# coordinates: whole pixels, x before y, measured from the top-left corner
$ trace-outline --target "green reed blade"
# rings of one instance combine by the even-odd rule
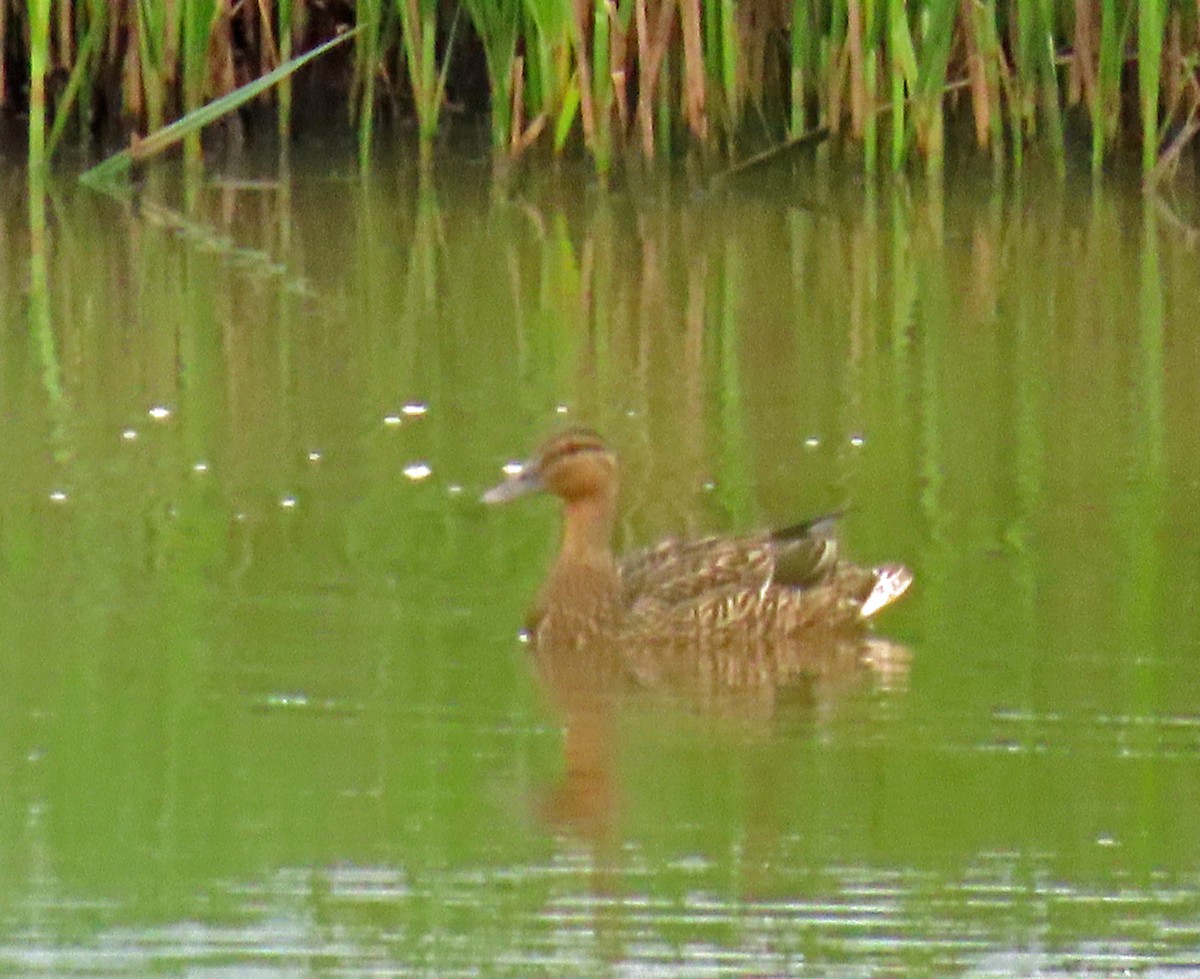
[[[941,169],[944,147],[942,92],[946,84],[950,50],[953,38],[953,28],[958,5],[954,0],[931,0],[927,9],[928,20],[926,32],[922,38],[915,108],[919,112],[926,139],[927,164],[935,171]]]
[[[1009,101],[1012,133],[1013,161],[1015,168],[1021,170],[1025,139],[1032,134],[1034,100],[1031,94],[1035,89],[1038,66],[1036,55],[1038,49],[1036,41],[1038,21],[1037,0],[1017,0],[1010,12],[1016,26],[1013,53],[1013,61]]]
[[[877,99],[878,94],[879,32],[876,0],[862,0],[863,34],[863,74],[862,85],[865,114],[863,118],[864,168],[867,173],[873,175],[877,169],[878,150]]]
[[[493,147],[500,150],[512,136],[512,112],[513,86],[518,24],[521,10],[520,0],[466,0],[472,23],[482,43],[486,70],[489,78],[491,110],[491,131]]]
[[[1065,175],[1065,142],[1061,108],[1062,97],[1059,86],[1053,26],[1053,0],[1042,0],[1041,9],[1043,38],[1042,51],[1044,59],[1040,67],[1042,100],[1049,131],[1050,149],[1056,171],[1060,177]]]
[[[891,88],[890,94],[892,143],[891,148],[891,163],[893,171],[899,172],[905,164],[907,125],[905,91],[915,92],[918,78],[917,60],[908,22],[907,9],[904,0],[888,0],[889,41]]]
[[[1161,81],[1161,63],[1165,22],[1165,0],[1138,0],[1138,88],[1142,127],[1142,168],[1144,177],[1153,171],[1157,155],[1159,138],[1158,127],[1158,110]]]
[[[203,101],[204,87],[209,66],[207,56],[214,21],[221,13],[216,0],[182,0],[182,37],[184,110],[189,112],[199,107]],[[147,24],[153,28],[165,29],[165,25],[160,17],[151,12],[156,11],[160,14],[166,8],[149,0],[142,0],[141,6],[147,10]]]
[[[356,91],[358,96],[357,115],[358,120],[357,133],[359,168],[365,171],[369,168],[376,100],[375,86],[379,65],[380,35],[382,24],[382,8],[380,0],[359,0],[355,8],[356,26],[361,32],[355,51]]]
[[[285,63],[291,59],[293,48],[293,0],[278,0],[277,36],[280,62]],[[291,130],[292,100],[292,88],[290,76],[283,78],[278,86],[277,99],[278,132],[281,140],[285,142]]]
[[[789,134],[793,138],[806,128],[806,90],[805,86],[810,46],[808,26],[808,5],[806,0],[793,0],[790,42],[790,84],[789,91],[790,101]]]
[[[132,164],[150,159],[177,143],[187,135],[197,133],[206,125],[226,115],[288,77],[305,64],[357,35],[360,29],[356,27],[337,36],[228,94],[189,113],[178,120],[139,141],[136,148],[116,153],[81,175],[80,179],[83,184],[102,189],[114,187],[128,172]]]
[[[560,152],[564,146],[577,117],[581,102],[581,94],[579,80],[577,75],[572,75],[565,91],[562,106],[557,116],[554,134],[554,148],[556,152]]]
[[[419,114],[418,127],[423,155],[427,155],[431,152],[433,140],[436,135],[441,106],[440,95],[436,83],[438,72],[436,53],[438,12],[436,5],[422,4],[421,55],[419,64],[421,77],[421,88],[425,94],[423,109]]]
[[[439,9],[438,0],[396,0],[400,18],[410,82],[417,114],[419,144],[422,166],[428,166],[438,128],[442,99],[454,36],[461,10],[461,4],[456,6],[445,50],[445,56],[440,67],[437,58],[438,19]]]
[[[148,0],[138,0],[136,11],[137,41],[141,67],[141,83],[146,102],[146,126],[152,131],[162,126],[164,119],[166,69],[163,56],[163,44],[169,32],[165,5]],[[172,30],[179,25],[171,25]]]
[[[1116,0],[1100,0],[1100,33],[1096,100],[1092,122],[1092,169],[1095,176],[1100,173],[1106,149],[1115,132],[1119,109],[1119,93],[1122,49],[1124,44],[1123,32],[1119,28]]]
[[[183,0],[182,60],[183,70],[183,103],[185,115],[199,108],[203,103],[209,70],[208,54],[215,20],[222,14],[216,0]],[[183,148],[185,161],[191,170],[198,172],[202,165],[202,155],[199,127],[183,132]]]
[[[594,10],[592,58],[593,104],[595,108],[595,130],[592,151],[597,172],[602,176],[607,174],[611,168],[612,134],[613,81],[610,60],[610,8],[608,0],[595,0]]]
[[[35,171],[41,171],[46,159],[46,117],[45,84],[49,61],[50,0],[28,0],[29,34],[30,51],[29,56],[30,73],[28,151],[29,165]]]
[[[90,22],[86,33],[76,52],[76,59],[69,76],[67,84],[56,106],[54,121],[47,140],[46,152],[47,158],[51,157],[64,131],[72,109],[78,98],[80,90],[90,81],[89,75],[99,43],[105,36],[106,26],[102,17]]]
[[[740,97],[738,89],[738,63],[739,59],[738,38],[735,23],[734,0],[718,0],[721,19],[720,30],[720,74],[723,90],[728,129],[731,135],[736,131],[740,118]]]
[[[657,144],[656,151],[661,159],[670,159],[672,151],[673,104],[671,90],[672,64],[670,48],[664,52],[659,68],[659,81],[657,89],[656,125],[655,136]]]
[[[703,57],[706,75],[715,81],[719,81],[721,77],[721,28],[723,20],[719,13],[715,15],[708,15],[712,5],[712,0],[702,1],[700,5],[702,12],[701,20],[703,31]],[[716,0],[718,4],[725,0]]]
[[[436,101],[439,108],[444,101],[447,80],[462,10],[462,2],[456,5],[447,36],[444,56],[436,77],[435,88]],[[432,49],[432,40],[429,45]]]
[[[545,88],[542,54],[536,28],[523,3],[517,3],[513,58],[517,57],[518,50],[522,59],[523,81],[523,106],[528,107],[535,115],[538,110],[534,106],[540,106]]]
[[[568,19],[568,5],[560,0],[523,0],[522,4],[527,65],[530,70],[527,79],[526,99],[531,113],[557,113],[562,106],[569,86],[571,73],[570,64],[571,28]]]

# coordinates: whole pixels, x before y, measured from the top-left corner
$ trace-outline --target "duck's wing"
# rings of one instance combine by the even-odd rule
[[[664,594],[655,589],[636,597],[627,607],[627,626],[630,635],[673,641],[683,638],[738,637],[738,641],[778,643],[812,632],[858,631],[865,627],[869,619],[902,596],[912,582],[912,573],[901,564],[872,568],[835,560],[834,565],[806,586],[770,584],[765,587],[753,587],[742,581],[707,588],[682,597],[683,587]]]
[[[836,536],[836,522],[842,513],[835,512],[772,532],[768,537],[774,558],[774,584],[795,589],[804,589],[814,587],[831,576],[838,564],[838,542]]]
[[[647,598],[657,605],[691,604],[728,589],[761,595],[772,585],[790,589],[810,589],[832,576],[838,564],[838,546],[834,528],[839,512],[766,533],[738,536],[711,536],[693,540],[669,539],[625,557],[620,564],[623,598],[627,607]]]
[[[720,593],[741,591],[761,597],[772,585],[789,590],[814,588],[832,576],[838,566],[838,540],[833,532],[840,513],[832,513],[767,533],[738,536],[709,536],[691,540],[669,539],[630,554],[619,562],[623,597],[626,608],[647,600],[655,606],[691,605]]]
[[[648,548],[631,553],[620,561],[623,602],[628,609],[645,600],[666,607],[689,604],[712,592],[737,587],[758,591],[768,587],[775,573],[775,548],[768,534],[740,537],[713,536],[690,540],[668,539]]]
[[[732,691],[779,686],[812,668],[814,651],[853,645],[867,636],[868,619],[878,608],[864,612],[883,579],[891,586],[903,584],[888,601],[895,600],[907,585],[894,569],[873,569],[842,562],[821,582],[808,588],[770,587],[760,592],[736,585],[710,591],[690,601],[667,604],[648,594],[627,610],[619,649],[630,675],[645,687],[689,690]]]

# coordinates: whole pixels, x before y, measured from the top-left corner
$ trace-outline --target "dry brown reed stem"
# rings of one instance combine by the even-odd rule
[[[847,9],[848,25],[848,35],[847,39],[850,71],[850,96],[851,134],[857,140],[861,140],[865,130],[866,108],[866,101],[864,81],[863,24],[860,0],[849,0]]]
[[[514,157],[517,153],[521,135],[524,129],[524,58],[519,55],[513,59],[512,66],[511,93],[511,117],[510,154]]]
[[[1157,163],[1146,180],[1146,190],[1152,190],[1177,168],[1183,151],[1200,130],[1200,104],[1194,104],[1189,117],[1179,131],[1159,156]]]
[[[519,156],[535,143],[543,131],[548,121],[547,113],[541,113],[535,117],[521,134],[515,145],[512,154],[513,158]]]
[[[684,70],[684,118],[692,132],[701,143],[706,143],[708,138],[708,123],[706,111],[706,87],[701,38],[700,0],[678,0],[683,38]]]
[[[841,132],[842,110],[842,102],[845,85],[845,76],[849,69],[850,46],[844,43],[839,51],[831,55],[831,60],[834,64],[829,79],[829,84],[827,92],[826,115],[821,121],[828,126],[832,133],[837,134]]]
[[[509,157],[514,160],[527,150],[538,138],[544,129],[549,117],[545,112],[539,113],[526,127],[524,119],[525,61],[523,56],[517,55],[513,61],[511,121],[511,131],[509,145]]]
[[[966,69],[969,81],[977,145],[982,148],[988,145],[991,130],[990,99],[983,56],[979,48],[979,41],[970,7],[974,0],[962,0],[962,21],[964,29],[964,39],[966,50]]]
[[[220,12],[215,20],[209,40],[207,56],[208,72],[207,96],[211,98],[224,96],[238,87],[234,64],[232,23],[234,12],[228,7]]]
[[[1174,9],[1168,22],[1166,43],[1164,47],[1164,61],[1168,67],[1164,74],[1165,90],[1165,117],[1170,118],[1175,114],[1183,101],[1185,81],[1184,58],[1180,12]]]
[[[677,6],[670,0],[660,0],[653,35],[646,34],[645,0],[638,0],[638,9],[642,19],[639,23],[639,99],[637,112],[642,132],[643,152],[647,159],[653,159],[655,153],[654,136],[654,104],[660,82],[663,65],[676,21]],[[643,36],[645,40],[645,52],[641,50]]]
[[[634,17],[637,45],[639,77],[639,99],[635,110],[642,142],[642,152],[645,159],[650,160],[654,158],[653,117],[650,108],[650,100],[646,98],[645,87],[651,83],[651,77],[648,70],[649,66],[650,39],[648,35],[648,20],[646,12],[646,0],[635,0]]]
[[[571,5],[574,40],[577,53],[576,64],[577,75],[580,92],[580,110],[585,145],[592,149],[595,145],[595,112],[592,94],[592,79],[587,40],[590,21],[588,0],[573,0]]]
[[[258,35],[262,43],[259,44],[259,74],[264,74],[278,66],[281,62],[279,51],[279,47],[274,34],[270,12],[267,8],[267,0],[258,0]]]
[[[71,5],[67,3],[60,3],[58,7],[58,37],[55,63],[56,67],[68,70],[73,65],[75,52],[72,25],[72,14]]]
[[[0,54],[0,110],[8,107],[8,101],[7,71],[6,67],[7,59]],[[7,10],[7,3],[0,0],[0,53],[7,51],[7,29],[8,25]]]
[[[122,62],[122,101],[125,113],[135,119],[144,119],[146,106],[144,96],[140,44],[131,43]],[[130,11],[125,15],[134,19],[133,30],[137,30],[136,16]],[[115,30],[117,18],[113,18]]]
[[[1075,16],[1074,49],[1070,63],[1071,95],[1070,101],[1074,104],[1081,98],[1094,117],[1098,104],[1096,73],[1099,45],[1093,20],[1094,0],[1075,0],[1074,6]]]
[[[611,15],[610,20],[609,66],[621,134],[627,133],[629,125],[627,98],[628,58],[628,33],[622,29],[619,18]],[[613,9],[606,3],[606,9]]]

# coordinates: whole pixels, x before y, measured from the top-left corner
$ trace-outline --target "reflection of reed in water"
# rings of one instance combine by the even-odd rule
[[[872,673],[893,678],[907,667],[905,650],[867,634],[869,619],[902,596],[913,580],[910,570],[898,564],[866,569],[840,557],[831,516],[778,531],[742,536],[665,541],[616,561],[611,548],[616,496],[616,460],[597,435],[585,429],[571,429],[549,439],[528,463],[482,498],[497,504],[537,490],[552,493],[564,502],[562,548],[527,618],[536,667],[551,698],[566,723],[567,778],[552,804],[554,820],[605,827],[613,806],[610,752],[613,709],[619,693],[630,684],[670,694],[705,710],[770,716],[780,700],[810,705]]]

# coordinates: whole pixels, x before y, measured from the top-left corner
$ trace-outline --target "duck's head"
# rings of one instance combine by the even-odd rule
[[[530,459],[509,475],[507,479],[482,495],[482,502],[490,504],[501,503],[535,492],[546,492],[559,497],[569,504],[589,500],[611,500],[615,495],[617,476],[616,458],[596,432],[583,428],[574,428],[556,434],[543,443]]]

